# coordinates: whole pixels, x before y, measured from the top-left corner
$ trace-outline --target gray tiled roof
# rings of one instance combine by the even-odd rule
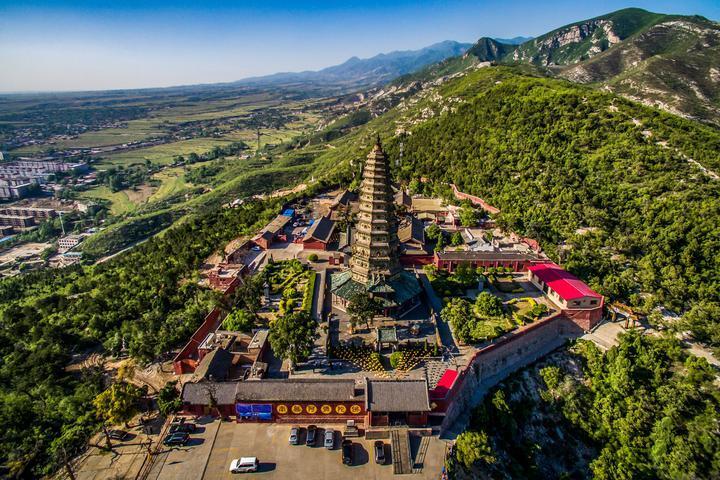
[[[200,382],[184,384],[181,395],[183,403],[194,405],[210,405],[210,397],[214,397],[218,405],[233,405],[235,402],[237,382],[216,382],[202,381]]]
[[[313,239],[324,242],[329,242],[335,227],[335,222],[326,217],[321,217],[320,219],[315,221],[309,229],[303,239],[304,242]]]
[[[271,379],[267,380],[238,382],[236,395],[237,401],[355,401],[362,400],[363,396],[355,387],[355,380],[349,379]]]
[[[425,243],[424,227],[422,221],[414,217],[408,217],[401,225],[398,231],[398,235],[399,241],[405,243],[405,242],[414,241],[421,244]]]
[[[525,260],[534,260],[538,258],[537,255],[518,252],[498,252],[476,251],[450,251],[438,253],[438,257],[442,260],[451,261],[459,261],[482,260],[492,261],[495,260],[516,260],[520,261]]]
[[[226,379],[232,362],[232,354],[223,348],[217,348],[205,355],[197,367],[194,373],[194,379],[210,379],[218,381]]]
[[[423,379],[395,380],[390,380],[372,379],[366,378],[366,408],[368,411],[383,412],[415,412],[430,411],[428,388],[427,380]]]

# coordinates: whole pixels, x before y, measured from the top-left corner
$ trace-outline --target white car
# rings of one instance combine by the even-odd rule
[[[256,472],[258,468],[258,461],[256,457],[241,457],[241,458],[232,460],[231,464],[229,469],[230,473],[239,473]]]

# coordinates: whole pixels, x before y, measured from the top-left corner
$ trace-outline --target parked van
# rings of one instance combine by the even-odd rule
[[[258,461],[256,457],[241,457],[243,458],[231,460],[230,469],[229,469],[231,473],[237,473],[256,472],[258,468]]]

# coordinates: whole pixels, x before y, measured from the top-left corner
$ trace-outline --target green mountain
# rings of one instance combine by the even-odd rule
[[[508,43],[504,43],[494,39],[486,37],[483,37],[467,51],[467,55],[471,55],[477,58],[481,61],[497,61],[502,59],[511,52],[517,49],[515,45]]]
[[[332,148],[319,153],[314,161],[316,178],[352,181],[377,132],[386,138],[387,151],[396,159],[401,141],[404,145],[404,162],[396,173],[408,185],[422,176],[435,180],[425,188],[449,196],[444,182],[456,183],[462,190],[481,196],[500,209],[498,225],[538,239],[548,253],[608,297],[621,300],[649,313],[656,304],[682,311],[696,310],[699,320],[692,328],[697,336],[720,348],[720,324],[703,313],[718,308],[717,293],[720,289],[720,228],[716,220],[720,217],[719,159],[720,131],[628,100],[612,93],[562,80],[524,74],[516,67],[467,65],[462,69],[433,77],[431,68],[393,87],[407,93],[388,102],[389,93],[369,99],[361,108],[372,109],[373,102],[386,101],[386,111],[335,140]]]
[[[514,61],[527,62],[540,66],[550,67],[574,64],[592,57],[606,50],[656,23],[667,16],[653,13],[638,8],[631,8],[622,10],[609,14],[578,22],[559,28],[518,46],[510,57]]]
[[[686,117],[720,125],[720,25],[702,17],[658,14],[635,8],[630,8],[564,26],[517,46],[493,43],[483,38],[467,52],[484,61],[497,61],[502,63],[531,65],[548,75],[569,79],[575,82],[592,84],[630,98]]]

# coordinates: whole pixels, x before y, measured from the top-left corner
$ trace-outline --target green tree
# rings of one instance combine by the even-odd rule
[[[481,462],[485,464],[493,464],[497,461],[487,434],[485,432],[467,431],[462,433],[457,437],[455,445],[455,455],[459,463],[467,469],[471,469],[477,462]]]
[[[102,422],[106,435],[107,447],[111,449],[111,441],[106,429],[108,425],[126,424],[134,416],[137,411],[138,401],[141,396],[141,390],[136,386],[126,382],[116,382],[96,397],[93,401],[96,415]]]
[[[373,318],[381,312],[381,307],[379,301],[371,296],[366,292],[355,293],[351,298],[347,307],[347,312],[350,317],[352,325],[354,326],[363,322],[367,327],[373,320]]]
[[[450,242],[452,246],[459,246],[464,244],[464,241],[462,235],[460,231],[456,231],[452,234]]]
[[[453,298],[450,302],[444,306],[441,312],[441,318],[452,326],[453,332],[456,337],[465,343],[469,343],[472,339],[471,333],[473,324],[472,320],[473,316],[471,312],[470,303],[463,298]]]
[[[178,381],[170,381],[158,392],[157,399],[157,403],[160,414],[166,417],[173,413],[178,411],[181,407],[182,403],[177,386]]]
[[[502,299],[486,291],[482,291],[476,298],[474,305],[474,312],[480,317],[501,317],[504,313]]]
[[[433,240],[437,240],[442,233],[442,231],[438,225],[434,223],[431,223],[425,230],[425,235],[428,239]]]
[[[390,354],[390,363],[392,368],[395,369],[399,364],[403,356],[403,354],[399,351],[395,351]]]
[[[290,360],[291,370],[300,361],[310,355],[314,346],[314,341],[317,337],[317,324],[308,312],[303,310],[283,315],[274,320],[270,325],[269,338],[270,345],[275,355],[281,358]]]
[[[222,323],[223,330],[242,332],[248,332],[254,325],[256,316],[251,313],[243,309],[236,309],[226,316]]]
[[[463,227],[472,227],[477,226],[479,218],[479,214],[474,208],[467,206],[462,206],[459,212],[460,222]]]

